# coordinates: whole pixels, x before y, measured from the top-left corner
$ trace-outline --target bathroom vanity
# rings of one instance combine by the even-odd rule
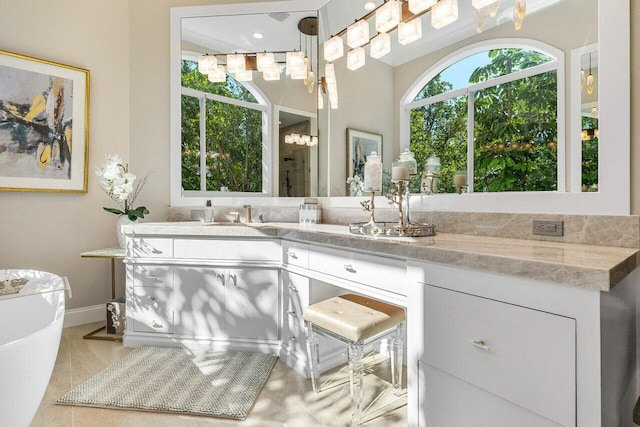
[[[285,223],[226,226],[191,223],[145,223],[126,226],[127,324],[123,345],[181,345],[278,353],[283,361],[302,374],[307,374],[302,312],[306,306],[337,291],[359,293],[407,308],[408,417],[410,426],[440,426],[469,425],[470,418],[478,425],[505,426],[608,426],[629,424],[636,395],[635,320],[638,249],[568,244],[441,233],[433,238],[371,238],[349,234],[347,226],[323,225],[307,228]]]

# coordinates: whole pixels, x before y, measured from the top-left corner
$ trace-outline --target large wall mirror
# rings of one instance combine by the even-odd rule
[[[374,60],[367,45],[364,67],[353,71],[346,68],[346,56],[333,62],[338,88],[338,108],[332,110],[330,100],[319,85],[320,77],[326,77],[321,43],[367,14],[364,0],[353,1],[331,0],[246,3],[172,9],[171,29],[172,157],[172,205],[198,205],[203,199],[196,190],[189,194],[180,183],[182,147],[180,66],[185,55],[203,52],[204,41],[193,37],[186,28],[203,16],[221,18],[220,25],[213,26],[224,35],[209,38],[228,43],[216,46],[218,52],[238,50],[238,41],[250,41],[241,48],[252,52],[286,50],[292,47],[265,46],[251,40],[257,16],[292,15],[296,19],[318,12],[318,49],[311,48],[317,80],[312,91],[299,82],[282,79],[274,91],[254,78],[258,102],[264,96],[263,108],[271,111],[272,123],[263,123],[263,132],[262,187],[259,193],[236,192],[232,194],[240,198],[252,198],[276,195],[281,205],[287,196],[311,195],[330,196],[324,203],[336,206],[358,206],[357,200],[341,196],[347,195],[348,151],[347,128],[383,136],[383,162],[388,170],[401,151],[413,143],[407,97],[420,90],[434,75],[452,65],[465,49],[496,48],[495,40],[518,47],[531,47],[558,60],[555,69],[558,95],[556,135],[546,143],[554,150],[555,184],[541,190],[489,192],[479,186],[470,194],[442,194],[417,197],[415,203],[426,209],[522,212],[549,212],[611,214],[628,214],[630,209],[629,162],[629,0],[528,0],[526,17],[517,32],[512,21],[513,0],[502,0],[495,16],[484,16],[482,32],[478,33],[478,17],[468,1],[459,1],[458,22],[435,31],[430,24],[430,11],[422,16],[423,39],[404,45],[397,44],[397,29],[391,32],[391,54]],[[299,126],[318,136],[319,143],[300,156],[283,152],[280,115],[285,119],[299,119]],[[595,76],[595,97],[582,94],[585,83],[581,75],[586,69]],[[465,140],[463,157],[476,160]],[[288,39],[298,46],[305,44],[296,33]],[[247,24],[232,23],[231,17],[246,20]],[[293,165],[294,159],[304,159],[304,165]],[[383,2],[376,0],[374,8]]]

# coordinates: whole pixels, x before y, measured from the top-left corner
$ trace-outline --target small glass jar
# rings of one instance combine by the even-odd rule
[[[367,191],[382,192],[382,164],[381,159],[377,152],[373,151],[372,153],[367,156],[364,168],[364,190]]]
[[[417,172],[417,164],[414,153],[410,151],[407,147],[400,155],[398,162],[399,165],[404,166],[408,169],[409,176],[415,176]]]
[[[439,175],[441,170],[441,165],[440,158],[434,154],[432,154],[427,160],[424,170],[428,173],[430,173],[433,175]]]

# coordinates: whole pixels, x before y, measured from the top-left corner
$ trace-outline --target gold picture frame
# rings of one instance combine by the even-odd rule
[[[0,50],[0,191],[25,191],[87,193],[88,177],[89,88],[90,74],[88,70]]]

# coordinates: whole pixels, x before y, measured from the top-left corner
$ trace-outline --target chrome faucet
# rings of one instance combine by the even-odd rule
[[[246,218],[246,223],[252,223],[251,205],[248,204],[243,206],[244,210],[245,208]]]

